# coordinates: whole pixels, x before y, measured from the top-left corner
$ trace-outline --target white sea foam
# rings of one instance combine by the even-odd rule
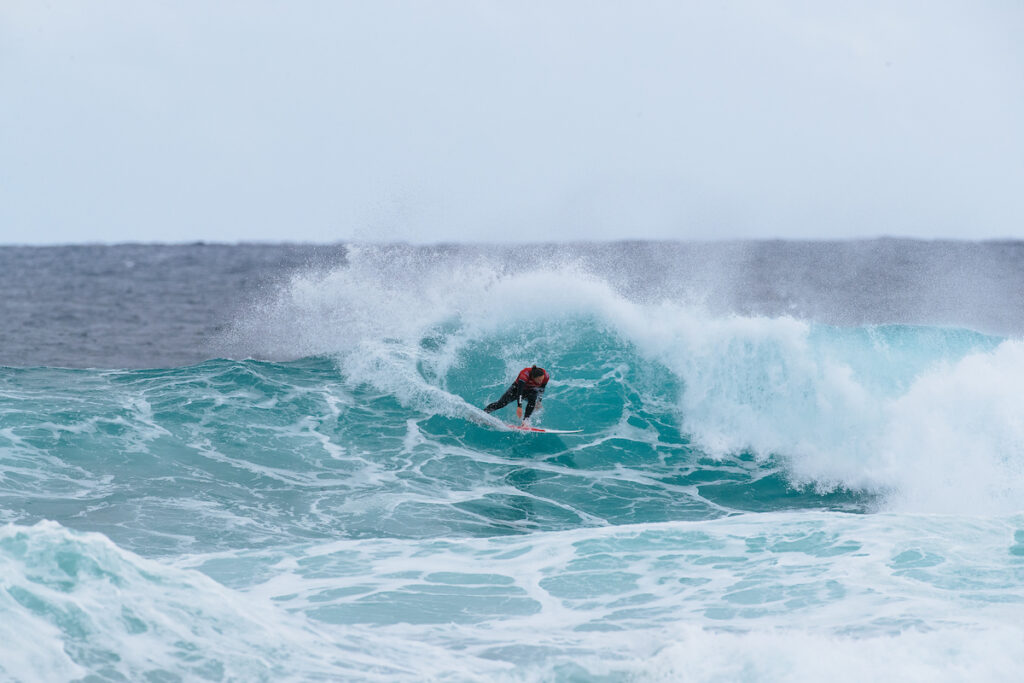
[[[408,541],[395,539],[347,540],[303,549],[283,562],[268,556],[270,578],[248,590],[261,601],[272,601],[329,628],[355,623],[376,624],[380,638],[423,642],[448,650],[468,667],[486,659],[516,664],[518,680],[555,680],[606,675],[636,676],[639,680],[751,681],[874,680],[1005,680],[1024,651],[1018,609],[1024,597],[1016,577],[1021,516],[997,519],[887,514],[869,516],[803,512],[741,516],[712,521],[634,525],[532,534],[515,538]],[[221,556],[190,560],[216,574]]]
[[[925,680],[1008,680],[1024,651],[1018,610],[1024,599],[1018,578],[1024,517],[980,518],[957,516],[799,512],[736,516],[717,520],[577,529],[504,538],[368,539],[180,557],[175,568],[125,552],[101,535],[71,532],[51,522],[0,529],[0,633],[20,649],[0,661],[3,673],[19,681],[92,674],[133,679],[160,676],[244,678],[248,680],[398,680],[447,679],[572,680],[606,675],[651,680]],[[199,569],[230,584],[241,581],[242,590],[231,590],[195,570]]]
[[[102,535],[71,532],[52,522],[42,522],[31,527],[5,526],[0,529],[0,633],[4,637],[0,673],[14,680],[66,680],[91,673],[115,679],[180,678],[244,680],[416,680],[422,677],[463,678],[471,671],[481,674],[508,669],[504,664],[453,658],[441,648],[393,637],[382,643],[363,627],[320,629],[316,623],[290,614],[268,602],[227,589],[199,572],[166,566],[122,550]]]
[[[742,633],[715,632],[693,628],[679,629],[672,643],[651,657],[624,668],[638,681],[762,681],[860,683],[864,681],[920,681],[957,683],[963,681],[1010,681],[1019,678],[1020,630],[1015,628],[1003,627],[970,631],[945,628],[887,636],[857,638],[810,634],[794,629],[774,632]]]

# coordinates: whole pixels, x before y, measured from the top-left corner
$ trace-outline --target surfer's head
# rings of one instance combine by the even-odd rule
[[[530,377],[536,379],[542,378],[546,374],[544,369],[535,365],[531,367],[530,373]]]

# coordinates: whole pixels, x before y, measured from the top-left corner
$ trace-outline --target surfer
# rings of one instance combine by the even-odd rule
[[[541,396],[550,378],[549,374],[543,368],[533,365],[532,367],[524,368],[519,374],[517,378],[504,394],[497,400],[484,408],[485,412],[490,413],[505,406],[513,400],[517,400],[517,416],[524,421],[530,417],[536,407],[541,407]],[[522,401],[525,397],[527,403],[525,414],[523,414]]]

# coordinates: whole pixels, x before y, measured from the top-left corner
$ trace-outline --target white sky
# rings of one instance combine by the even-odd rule
[[[894,236],[1024,239],[1024,1],[829,1],[419,1],[0,0],[0,243],[300,240],[520,241],[631,238],[711,239],[757,237],[816,238]]]

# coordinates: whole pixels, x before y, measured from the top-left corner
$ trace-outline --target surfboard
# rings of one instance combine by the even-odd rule
[[[583,431],[582,429],[568,430],[548,429],[538,428],[522,425],[510,425],[508,427],[513,430],[537,433],[562,434],[568,434],[579,433]]]

